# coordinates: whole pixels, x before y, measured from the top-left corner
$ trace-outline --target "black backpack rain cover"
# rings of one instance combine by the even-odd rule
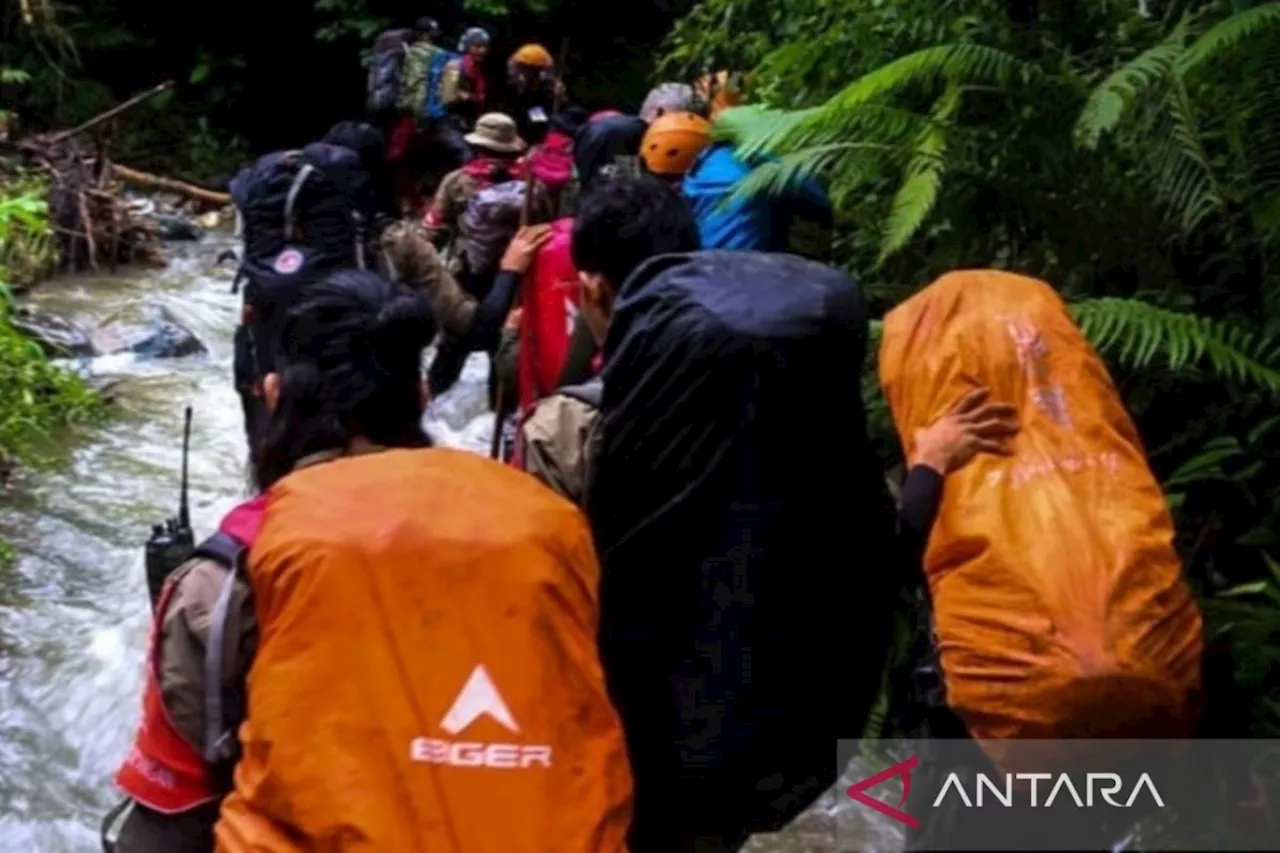
[[[868,337],[867,308],[859,287],[842,272],[797,257],[753,252],[709,251],[655,258],[635,273],[621,289],[605,348],[602,444],[589,508],[601,562],[601,646],[611,693],[626,726],[637,785],[635,844],[664,844],[645,828],[663,825],[659,832],[771,831],[787,823],[835,781],[838,738],[858,738],[882,680],[900,564],[892,557],[893,515],[879,464],[868,442],[859,380]]]

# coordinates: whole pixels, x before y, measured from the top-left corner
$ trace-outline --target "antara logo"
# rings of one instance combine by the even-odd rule
[[[1131,808],[1144,790],[1157,807],[1164,808],[1165,804],[1148,773],[1142,773],[1129,791],[1124,803],[1113,799],[1113,795],[1121,793],[1125,786],[1121,777],[1114,773],[1087,773],[1079,790],[1068,774],[1028,773],[1005,774],[1003,787],[999,787],[987,774],[976,773],[975,795],[972,799],[957,774],[950,773],[932,806],[938,807],[953,790],[966,807],[984,806],[984,789],[1003,807],[1014,806],[1015,793],[1026,789],[1024,785],[1015,786],[1014,779],[1029,783],[1029,807],[1050,807],[1059,796],[1068,797],[1080,808],[1094,807],[1097,794],[1106,805],[1119,808]],[[1042,780],[1049,792],[1043,803],[1039,802],[1038,795],[1042,789],[1037,786]],[[1086,796],[1081,797],[1080,788]]]
[[[486,767],[496,769],[527,769],[538,766],[548,769],[551,765],[552,748],[548,745],[523,745],[508,743],[486,743],[417,737],[410,744],[411,759],[416,762],[462,767]],[[514,734],[520,733],[519,726],[484,666],[478,665],[439,724],[448,734],[456,736],[468,728],[482,716],[488,716]]]

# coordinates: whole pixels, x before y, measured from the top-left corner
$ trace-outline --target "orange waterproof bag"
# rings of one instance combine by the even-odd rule
[[[240,733],[244,751],[216,830],[217,850],[227,853],[426,851],[533,853],[623,853],[630,816],[631,784],[623,731],[608,698],[596,645],[598,568],[588,527],[580,511],[524,474],[470,453],[432,449],[387,451],[337,460],[297,471],[271,489],[262,529],[248,567],[260,629],[259,647],[248,679],[248,714]]]
[[[1148,466],[1140,439],[1105,368],[1053,289],[1037,280],[998,271],[963,271],[946,275],[886,315],[880,357],[881,381],[909,459],[916,430],[930,424],[977,386],[989,387],[993,401],[1015,403],[1021,427],[1010,458],[982,455],[949,477],[924,557],[948,702],[975,738],[1176,737],[1188,735],[1198,715],[1202,620],[1174,550],[1172,522],[1161,490]]]

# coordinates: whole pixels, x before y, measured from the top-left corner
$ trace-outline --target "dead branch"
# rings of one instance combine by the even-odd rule
[[[46,139],[47,144],[57,144],[113,118],[139,104],[173,87],[174,82],[170,80],[160,84],[147,91],[135,95],[127,100],[71,129],[55,133]]]
[[[224,206],[231,204],[231,198],[229,194],[210,190],[182,181],[129,168],[112,162],[111,167],[120,179],[144,189],[171,192],[209,205]]]

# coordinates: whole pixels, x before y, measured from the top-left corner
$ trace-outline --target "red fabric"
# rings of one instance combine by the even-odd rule
[[[482,70],[471,55],[467,54],[463,58],[461,67],[463,74],[469,79],[473,102],[476,107],[477,114],[483,114],[486,101],[486,94],[487,84]]]
[[[153,617],[147,655],[147,671],[143,699],[143,712],[134,743],[116,775],[115,784],[130,797],[154,811],[166,814],[178,814],[219,798],[221,794],[214,786],[201,749],[187,740],[174,724],[163,702],[159,653],[160,627],[177,584],[169,581],[163,589]],[[247,547],[256,541],[265,511],[265,496],[259,496],[236,507],[224,517],[219,529]]]
[[[572,138],[556,130],[551,130],[543,142],[529,156],[529,165],[534,177],[550,190],[556,192],[563,188],[573,178],[574,162],[574,142]]]
[[[539,249],[523,282],[522,314],[517,366],[520,411],[527,412],[536,402],[554,391],[567,357],[580,295],[576,270],[570,257],[570,244],[573,219],[563,218],[552,223],[552,237]]]
[[[400,118],[393,127],[388,139],[386,157],[389,163],[395,163],[405,158],[410,153],[416,132],[416,119],[410,115]]]

